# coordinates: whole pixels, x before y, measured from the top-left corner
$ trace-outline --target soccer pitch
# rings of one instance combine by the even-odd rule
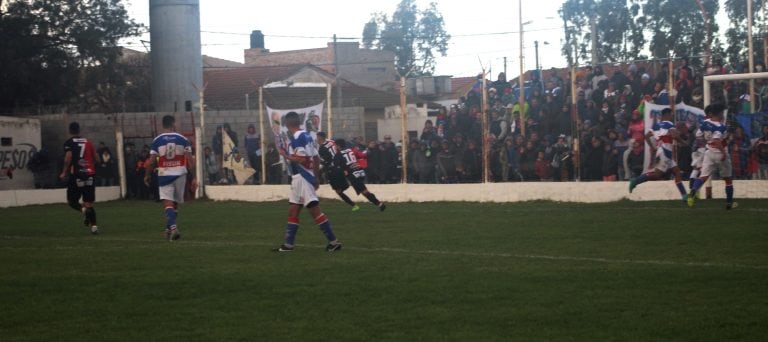
[[[739,209],[725,212],[723,200],[706,200],[689,209],[681,202],[621,202],[605,204],[534,202],[502,204],[456,203],[390,203],[384,213],[367,203],[355,214],[341,202],[323,201],[322,205],[344,247],[339,253],[325,253],[323,236],[306,212],[302,213],[296,252],[276,253],[269,251],[281,243],[287,211],[286,203],[196,202],[182,204],[178,219],[183,238],[176,242],[163,241],[161,204],[148,202],[122,201],[96,204],[101,235],[93,236],[79,223],[79,215],[64,204],[1,209],[0,242],[0,340],[29,340],[439,340],[475,341],[541,340],[764,340],[768,329],[768,200],[741,200]]]

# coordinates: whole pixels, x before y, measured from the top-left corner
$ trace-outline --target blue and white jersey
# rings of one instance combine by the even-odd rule
[[[662,149],[664,153],[668,158],[672,158],[673,144],[674,139],[671,133],[671,131],[675,129],[675,125],[670,121],[660,121],[653,125],[652,129],[654,136],[657,140],[657,147]]]
[[[714,121],[710,119],[705,119],[702,123],[697,131],[696,136],[703,138],[706,142],[708,150],[713,147],[710,144],[717,139],[723,141],[723,147],[725,144],[724,140],[727,138],[728,132],[727,134],[726,125],[722,122],[718,121]]]
[[[162,133],[153,140],[150,153],[153,158],[157,158],[158,184],[161,186],[169,184],[176,180],[179,176],[187,174],[187,166],[189,162],[186,157],[186,153],[191,153],[191,144],[185,137],[177,133]]]
[[[289,151],[288,152],[291,156],[301,158],[302,162],[290,161],[289,165],[289,169],[292,175],[296,175],[299,174],[311,183],[315,184],[314,165],[314,157],[318,156],[318,152],[315,144],[311,136],[305,130],[299,130],[290,137]]]

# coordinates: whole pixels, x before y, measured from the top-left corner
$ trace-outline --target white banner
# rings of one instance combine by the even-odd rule
[[[699,124],[705,119],[705,114],[703,109],[696,107],[687,105],[681,102],[675,106],[675,123],[684,122],[689,129],[694,128],[698,128]],[[644,102],[644,128],[645,132],[650,131],[655,123],[659,121],[662,110],[670,107],[667,105],[659,105],[648,102]],[[652,161],[653,159],[652,150],[655,146],[650,146],[645,142],[644,166],[645,166],[644,172],[648,172],[653,168]]]
[[[322,129],[324,101],[316,105],[304,108],[294,109],[276,109],[266,106],[267,112],[269,119],[271,129],[275,139],[276,146],[287,151],[289,140],[284,120],[284,116],[290,112],[294,112],[298,113],[302,123],[301,128],[309,132],[316,143],[316,133]]]

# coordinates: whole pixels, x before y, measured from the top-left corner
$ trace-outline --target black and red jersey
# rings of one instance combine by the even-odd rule
[[[325,168],[329,168],[333,166],[334,157],[337,153],[336,149],[336,145],[334,141],[327,138],[324,143],[320,145],[318,150],[318,154]]]
[[[73,137],[64,142],[64,153],[71,152],[71,165],[69,171],[70,175],[76,176],[80,178],[91,177],[95,175],[95,164],[96,159],[95,150],[91,141],[86,138],[78,137]]]

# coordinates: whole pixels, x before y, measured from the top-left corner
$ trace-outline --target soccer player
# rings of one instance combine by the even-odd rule
[[[183,135],[176,133],[175,118],[169,114],[162,118],[163,132],[154,139],[151,146],[149,161],[144,179],[144,183],[149,187],[155,168],[157,169],[157,179],[159,194],[164,210],[166,220],[165,231],[165,238],[172,242],[181,238],[177,223],[177,216],[178,204],[183,203],[187,174],[190,173],[194,174],[194,164],[190,142]]]
[[[703,137],[706,142],[706,149],[699,177],[695,180],[694,185],[689,194],[687,200],[688,205],[693,207],[696,193],[712,174],[714,170],[719,170],[720,175],[725,182],[726,204],[726,211],[736,207],[738,205],[733,200],[732,170],[731,159],[727,150],[727,129],[722,117],[726,106],[720,104],[712,104],[705,107],[705,112],[709,117],[701,125],[697,131],[697,137]]]
[[[96,235],[99,232],[96,219],[96,214],[92,204],[95,202],[95,191],[94,182],[96,154],[92,142],[88,139],[80,136],[80,125],[76,122],[71,122],[68,129],[71,136],[64,144],[64,148],[65,154],[64,159],[63,168],[59,176],[61,180],[67,180],[67,201],[70,207],[82,213],[84,225],[90,228],[92,234]],[[82,204],[79,202],[82,197]]]
[[[338,149],[334,141],[327,138],[327,134],[324,132],[318,132],[317,135],[319,147],[318,154],[323,164],[323,168],[327,179],[332,188],[343,201],[351,206],[352,206],[352,211],[357,211],[361,208],[353,202],[344,192],[345,190],[349,188],[349,183],[345,177],[344,170],[334,164],[334,156],[338,153]]]
[[[290,143],[287,151],[281,148],[279,152],[286,160],[292,177],[291,186],[291,192],[289,199],[288,222],[286,226],[283,245],[272,250],[278,252],[289,252],[294,250],[296,236],[299,226],[299,214],[302,207],[306,207],[320,229],[328,240],[326,251],[331,252],[340,251],[342,246],[332,230],[331,223],[320,208],[318,199],[315,192],[319,185],[318,181],[315,175],[319,173],[319,159],[317,150],[311,136],[305,131],[300,129],[301,120],[297,112],[288,112],[284,118],[288,133]]]
[[[650,180],[657,180],[662,178],[664,174],[671,170],[674,175],[675,184],[680,193],[682,200],[686,201],[686,190],[682,182],[681,172],[679,167],[673,158],[673,141],[679,139],[678,133],[672,120],[672,109],[666,108],[661,111],[661,121],[653,125],[652,130],[647,133],[645,137],[649,145],[657,147],[656,154],[656,163],[653,170],[629,181],[629,192],[631,193],[636,186]],[[651,138],[656,137],[656,142]]]
[[[337,139],[336,141],[339,151],[334,158],[334,165],[342,169],[348,181],[352,186],[358,195],[362,194],[373,204],[379,207],[380,212],[386,209],[385,203],[379,201],[373,193],[369,192],[364,182],[365,174],[365,170],[359,165],[359,160],[366,158],[365,153],[346,147],[346,142],[342,139]]]

